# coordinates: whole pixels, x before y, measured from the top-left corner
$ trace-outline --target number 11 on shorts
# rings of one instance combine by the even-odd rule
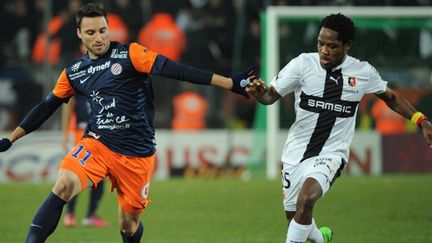
[[[81,159],[78,161],[84,166],[87,160],[92,156],[91,152],[85,150],[83,145],[79,145],[77,146],[76,147],[76,151],[71,154],[72,157],[76,159],[79,159],[79,156],[84,149],[85,153],[85,156]]]

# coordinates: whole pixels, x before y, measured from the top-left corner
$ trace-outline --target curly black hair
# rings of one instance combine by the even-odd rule
[[[352,20],[344,15],[340,13],[336,14],[332,14],[327,16],[323,19],[322,20],[320,24],[320,29],[323,27],[331,29],[337,32],[338,32],[338,36],[337,40],[341,41],[345,44],[350,41],[354,41],[355,39],[355,31],[356,29]]]

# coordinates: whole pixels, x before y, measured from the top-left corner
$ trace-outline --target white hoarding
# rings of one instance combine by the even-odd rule
[[[243,168],[247,165],[249,157],[255,147],[253,143],[262,143],[266,140],[255,141],[253,132],[249,131],[230,132],[226,130],[207,130],[199,132],[174,132],[170,130],[158,130],[156,134],[157,148],[157,163],[154,175],[155,179],[164,179],[169,178],[172,171],[188,168],[197,168],[194,173],[205,173],[200,169],[205,168],[208,173],[226,169]],[[11,149],[6,152],[0,154],[0,182],[27,181],[39,182],[55,180],[59,163],[66,153],[61,146],[61,132],[33,132],[15,143]],[[345,171],[351,174],[381,174],[381,147],[380,136],[373,132],[358,132],[355,136],[352,146],[350,164]],[[279,149],[277,157],[278,159],[286,137],[287,131],[282,131],[278,140]]]

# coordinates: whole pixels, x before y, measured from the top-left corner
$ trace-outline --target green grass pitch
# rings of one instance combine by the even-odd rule
[[[259,242],[268,243],[285,242],[286,226],[281,200],[281,185],[279,180],[271,181],[256,179],[246,182],[239,179],[198,179],[178,180],[153,181],[150,192],[152,202],[142,217],[145,224],[145,232],[142,242],[154,243],[183,242],[193,243],[209,242],[220,243],[241,242],[248,243]],[[315,207],[315,218],[318,224],[330,226],[335,232],[333,243],[395,243],[432,242],[432,175],[424,175],[368,177],[352,177],[344,175]],[[11,184],[0,184],[0,243],[23,242],[30,222],[36,210],[51,188],[52,184],[30,184],[15,183]],[[116,194],[107,192],[104,197],[98,214],[110,222],[111,226],[106,229],[98,229],[78,227],[71,229],[66,228],[60,223],[54,233],[46,242],[92,242],[96,243],[121,242],[118,229]],[[78,218],[81,219],[85,213],[88,200],[88,191],[79,198],[77,205]]]

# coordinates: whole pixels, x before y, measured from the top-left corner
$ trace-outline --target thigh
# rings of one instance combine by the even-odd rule
[[[296,207],[297,197],[301,187],[303,179],[303,176],[301,168],[301,164],[293,166],[284,164],[281,174],[283,195],[283,203],[285,211],[290,212],[296,212]]]
[[[317,180],[321,186],[323,195],[327,192],[331,185],[341,172],[344,167],[344,163],[340,156],[328,155],[330,156],[317,156],[308,159],[295,166],[284,164],[282,172],[283,196],[283,202],[285,211],[292,212],[296,212],[296,204],[299,192],[306,178],[311,177]]]
[[[318,181],[321,187],[322,191],[322,196],[328,191],[332,184],[335,180],[340,174],[345,164],[340,156],[334,155],[324,155],[322,156],[317,156],[309,159],[305,161],[304,172],[304,180],[307,178],[313,178]]]
[[[154,168],[155,159],[155,155],[147,157],[131,157],[118,155],[113,169],[110,175],[112,186],[111,190],[117,187],[119,205],[123,211],[132,215],[141,213],[150,201],[149,194],[150,182]]]

